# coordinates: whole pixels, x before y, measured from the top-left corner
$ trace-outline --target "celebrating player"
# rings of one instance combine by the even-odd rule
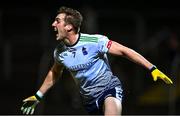
[[[22,101],[24,102],[21,108],[23,114],[33,114],[36,106],[41,100],[45,94],[55,83],[61,75],[64,68],[70,71],[72,75],[76,81],[80,91],[80,95],[82,96],[83,105],[89,114],[101,114],[108,115],[106,114],[116,115],[120,115],[122,111],[122,106],[123,90],[122,85],[118,77],[113,75],[108,62],[107,53],[115,55],[122,56],[139,65],[142,66],[151,72],[154,81],[156,81],[158,78],[164,81],[168,84],[174,83],[154,65],[144,58],[143,56],[131,49],[114,41],[108,39],[105,35],[95,34],[89,34],[81,33],[80,29],[83,18],[79,11],[71,8],[65,7],[61,7],[52,25],[54,29],[57,33],[56,35],[56,39],[59,43],[54,52],[54,63],[52,67],[49,71],[43,83],[35,95],[29,97]]]

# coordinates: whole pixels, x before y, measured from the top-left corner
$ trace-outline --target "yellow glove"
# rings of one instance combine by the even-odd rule
[[[167,84],[173,84],[172,80],[169,78],[163,73],[154,66],[151,68],[151,74],[153,78],[154,81],[157,81],[157,79],[161,79]]]
[[[21,110],[23,113],[24,114],[33,114],[38,103],[41,101],[42,97],[43,96],[40,96],[37,94],[38,92],[35,94],[37,95],[31,96],[23,100],[24,103],[23,104],[21,108]]]

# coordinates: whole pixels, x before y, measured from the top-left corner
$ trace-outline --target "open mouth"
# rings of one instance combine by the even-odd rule
[[[59,33],[58,35],[58,31],[57,28],[54,28],[54,32],[56,33],[56,37],[58,37]]]

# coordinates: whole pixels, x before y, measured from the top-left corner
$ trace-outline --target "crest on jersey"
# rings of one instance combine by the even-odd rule
[[[85,47],[83,47],[82,50],[83,55],[87,55],[88,53]]]

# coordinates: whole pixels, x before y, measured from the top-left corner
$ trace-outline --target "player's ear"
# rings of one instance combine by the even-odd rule
[[[67,24],[65,28],[66,28],[67,32],[70,32],[72,29],[73,28],[71,24]]]

